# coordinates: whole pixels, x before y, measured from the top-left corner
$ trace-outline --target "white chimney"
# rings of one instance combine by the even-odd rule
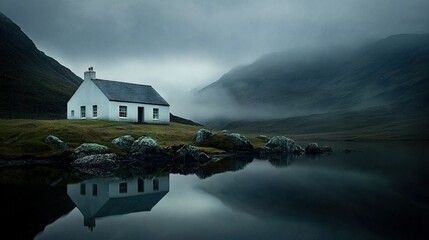
[[[93,69],[93,67],[89,67],[88,70],[89,71],[84,72],[84,78],[85,82],[87,80],[96,79],[96,73]]]

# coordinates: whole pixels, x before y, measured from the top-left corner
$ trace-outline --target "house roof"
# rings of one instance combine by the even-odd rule
[[[110,198],[103,206],[100,210],[95,213],[92,217],[98,218],[107,216],[120,215],[137,212],[150,211],[169,191],[164,191],[162,192],[132,196],[114,198]]]
[[[94,83],[105,95],[110,101],[141,103],[167,106],[170,105],[162,98],[156,90],[149,85],[144,85],[129,83],[108,80],[98,79],[91,79]]]

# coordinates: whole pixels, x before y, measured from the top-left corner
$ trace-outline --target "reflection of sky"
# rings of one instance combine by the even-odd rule
[[[418,151],[410,144],[406,146],[399,144],[388,145],[384,152],[370,144],[364,151],[347,154],[339,152],[313,159],[302,156],[287,167],[275,168],[269,161],[255,160],[242,171],[221,173],[202,180],[193,175],[170,175],[170,192],[149,212],[143,212],[97,219],[97,225],[91,233],[83,224],[83,218],[77,208],[50,225],[35,239],[190,239],[374,239],[402,239],[408,234],[416,239],[428,232],[425,225],[429,220],[427,184],[424,180],[429,166],[422,161],[429,158],[423,147]],[[354,146],[365,147],[362,145],[349,143]]]

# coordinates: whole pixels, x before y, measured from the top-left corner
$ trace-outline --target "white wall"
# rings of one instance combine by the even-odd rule
[[[144,123],[164,124],[168,124],[170,121],[170,117],[169,112],[170,114],[169,106],[162,106],[146,104],[134,103],[130,103],[110,101],[109,106],[109,118],[111,121],[115,121],[138,122],[138,107],[144,107]],[[127,117],[125,118],[119,117],[119,106],[127,106]],[[154,107],[159,109],[159,119],[153,119],[153,111]]]
[[[85,80],[79,87],[69,101],[67,105],[67,119],[81,119],[81,106],[86,106],[86,117],[83,119],[92,119],[109,120],[109,101],[105,95],[101,91],[91,80]],[[93,113],[93,105],[97,105],[97,118],[94,118]],[[74,110],[74,116],[71,116],[71,111]]]
[[[109,197],[112,198],[122,197],[127,196],[131,196],[161,192],[169,191],[170,187],[169,182],[169,175],[165,175],[167,176],[161,176],[153,178],[159,180],[159,189],[157,190],[153,190],[153,179],[143,179],[144,181],[144,192],[138,192],[138,178],[130,179],[132,180],[127,180],[112,182],[109,183]],[[125,193],[119,193],[119,185],[122,181],[127,183],[127,192]]]

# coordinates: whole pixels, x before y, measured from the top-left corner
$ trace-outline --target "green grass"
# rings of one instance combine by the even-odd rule
[[[220,132],[216,132],[213,138],[198,143],[194,141],[195,134],[202,126],[187,125],[173,122],[168,125],[138,124],[134,123],[116,122],[93,120],[40,120],[22,119],[0,119],[0,159],[7,159],[50,158],[60,157],[70,154],[73,149],[84,143],[97,143],[107,146],[113,152],[123,157],[126,154],[110,142],[119,136],[130,135],[136,139],[143,135],[149,136],[157,140],[160,145],[164,147],[176,144],[188,144],[196,146],[206,153],[219,153],[233,150],[233,146],[227,136]],[[53,148],[43,140],[49,135],[54,135],[58,137],[68,144],[69,149],[64,150],[58,150]],[[262,146],[264,142],[255,138],[250,138],[255,147]]]
[[[69,151],[83,143],[97,143],[108,146],[112,151],[121,155],[123,153],[111,143],[113,139],[120,136],[129,134],[136,138],[145,135],[152,137],[157,140],[161,146],[167,146],[175,144],[193,144],[193,140],[195,133],[200,127],[176,123],[172,123],[168,125],[156,125],[101,121],[61,120],[37,120],[16,119],[12,120],[0,120],[0,158],[5,159],[12,159],[27,158],[31,157],[38,158],[61,156],[63,151],[53,149],[49,144],[44,143],[44,139],[51,134],[57,136],[69,145]]]

